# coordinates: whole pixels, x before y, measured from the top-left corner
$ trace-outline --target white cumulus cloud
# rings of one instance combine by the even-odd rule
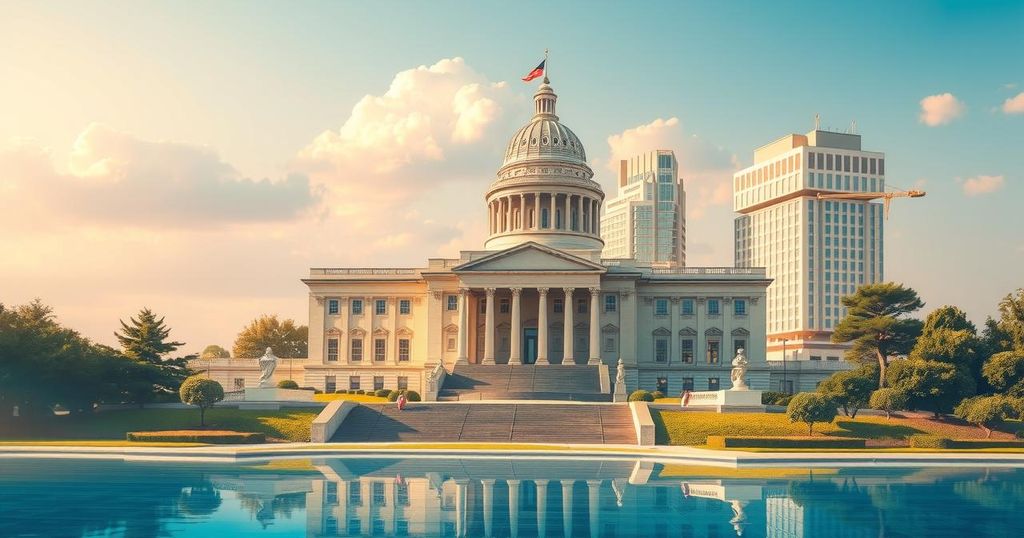
[[[965,108],[964,104],[960,101],[952,94],[949,92],[925,97],[920,102],[921,111],[920,116],[920,121],[925,124],[931,127],[947,124],[963,115]]]
[[[962,186],[964,194],[968,196],[977,196],[994,192],[1002,188],[1004,184],[1004,176],[1000,175],[996,176],[990,175],[980,175],[969,178],[963,182]]]
[[[1022,92],[1013,97],[1006,99],[1002,105],[1002,109],[1005,114],[1024,114],[1024,92]]]

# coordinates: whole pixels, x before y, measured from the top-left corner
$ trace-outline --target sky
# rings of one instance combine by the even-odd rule
[[[825,127],[844,131],[855,121],[865,149],[885,152],[889,185],[927,190],[926,198],[896,200],[886,227],[886,277],[917,289],[929,310],[945,304],[959,305],[978,323],[995,313],[999,298],[1024,285],[1024,2],[288,2],[33,2],[0,0],[0,249],[0,304],[21,304],[39,297],[66,324],[99,342],[114,344],[117,324],[147,306],[163,316],[188,353],[215,343],[229,348],[241,327],[265,312],[308,322],[307,290],[300,280],[312,266],[421,267],[427,259],[482,247],[486,225],[484,195],[514,130],[530,118],[535,85],[519,81],[550,50],[549,73],[561,120],[576,132],[608,197],[614,195],[613,163],[635,151],[676,150],[687,193],[687,264],[724,267],[733,263],[731,173],[752,163],[753,149],[786,134],[811,130],[816,113]]]

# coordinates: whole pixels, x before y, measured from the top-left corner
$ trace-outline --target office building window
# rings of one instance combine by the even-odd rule
[[[353,339],[351,342],[350,357],[351,362],[358,362],[362,361],[363,357],[363,339]]]
[[[458,311],[458,296],[454,295],[447,295],[446,298],[446,309],[449,311]]]
[[[363,303],[362,299],[351,299],[351,313],[354,315],[358,315],[362,314],[363,308]]]
[[[553,300],[553,313],[563,313],[564,310],[563,305],[563,300],[557,298]]]
[[[716,339],[709,339],[707,342],[707,364],[720,364],[720,341]]]
[[[336,390],[336,376],[330,375],[325,377],[325,393],[334,393]]]
[[[615,312],[617,308],[617,297],[612,294],[606,294],[604,298],[604,312]]]
[[[328,315],[336,315],[339,313],[340,305],[338,299],[330,299],[327,304],[328,306]]]
[[[373,390],[382,390],[384,387],[384,376],[373,376]]]
[[[718,299],[707,299],[707,315],[711,316],[715,316],[720,315],[720,303]]]
[[[695,303],[693,299],[684,298],[681,302],[681,314],[684,316],[690,316],[694,315],[695,311]]]
[[[663,298],[659,298],[655,300],[655,316],[667,316],[669,313],[669,303],[668,299]]]
[[[736,299],[733,301],[734,307],[734,315],[739,316],[745,316],[747,313],[746,300],[740,299]]]
[[[408,390],[408,376],[397,376],[397,390]]]
[[[375,300],[375,314],[382,315],[386,314],[387,309],[387,305],[386,300],[382,299]]]
[[[399,312],[403,315],[407,315],[411,313],[411,301],[407,299],[403,299],[399,301]]]
[[[360,390],[360,383],[361,379],[360,376],[349,376],[349,390]]]
[[[718,377],[709,377],[708,380],[708,391],[715,391],[720,390],[720,381]]]
[[[386,358],[386,340],[382,338],[374,339],[374,361],[384,361]]]
[[[660,337],[655,339],[655,362],[667,362],[669,347],[669,342],[667,338]]]
[[[689,338],[681,339],[681,362],[685,364],[692,364],[694,359],[694,340]]]
[[[327,362],[336,362],[338,359],[338,352],[339,340],[336,338],[329,338],[327,341]]]

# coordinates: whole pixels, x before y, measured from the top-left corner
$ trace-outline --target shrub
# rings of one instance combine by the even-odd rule
[[[406,396],[409,402],[421,402],[421,396],[415,391],[410,390],[406,392]]]
[[[776,405],[780,406],[787,407],[791,401],[794,395],[790,394],[791,395],[786,395],[780,399],[776,401]]]
[[[651,402],[655,401],[653,395],[649,392],[643,389],[639,389],[631,393],[628,398],[628,402],[638,401]]]
[[[401,393],[401,391],[397,390],[392,390],[387,393],[387,398],[389,402],[396,402]]]
[[[793,396],[787,407],[787,415],[791,422],[803,422],[808,425],[809,433],[813,435],[813,424],[817,422],[831,423],[835,418],[836,414],[836,407],[833,401],[826,396],[816,393],[800,393]]]
[[[950,447],[951,439],[933,435],[914,435],[910,437],[910,447],[915,448],[932,448],[941,449]]]
[[[1010,418],[1019,416],[1020,402],[1016,399],[998,395],[993,396],[969,398],[962,401],[956,408],[954,412],[956,416],[985,430],[986,438],[990,438],[993,430],[1002,426]]]
[[[382,389],[376,390],[374,393],[375,396],[380,397],[385,397],[389,395],[392,391],[389,389]]]
[[[867,406],[873,390],[877,383],[877,374],[869,368],[862,368],[858,370],[836,372],[821,382],[818,387],[817,392],[831,399],[834,403],[842,408],[845,415],[854,419],[859,409]]]
[[[650,393],[654,401],[655,400],[665,398],[665,394],[660,391],[656,390]]]
[[[882,388],[872,392],[869,402],[870,408],[885,411],[887,420],[891,417],[891,412],[905,409],[908,403],[908,398],[905,392],[891,388]]]
[[[307,387],[300,387],[300,390],[314,391],[315,393],[319,393],[315,387],[309,386],[305,386]]]
[[[915,448],[950,449],[962,449],[975,450],[993,448],[1024,448],[1024,441],[1016,440],[980,440],[970,439],[962,440],[952,439],[929,435],[915,435],[910,437],[910,447]]]
[[[283,389],[299,389],[299,385],[293,380],[282,380],[277,383],[277,387]]]
[[[224,391],[222,386],[216,381],[202,377],[192,376],[183,381],[179,389],[179,394],[182,402],[187,404],[199,406],[201,415],[201,427],[205,426],[205,410],[220,401],[224,400]]]
[[[709,435],[706,441],[709,448],[721,449],[726,448],[843,448],[862,449],[866,447],[866,439],[816,437],[812,438],[798,437],[771,437],[725,436]]]
[[[318,389],[313,389],[314,394],[321,394],[324,392]]]
[[[128,441],[147,442],[178,442],[224,444],[253,444],[265,442],[265,434],[227,431],[204,431],[183,430],[175,431],[128,432],[126,436]]]
[[[761,403],[764,405],[782,405],[777,403],[783,399],[788,397],[787,393],[775,391],[763,391],[761,398]]]
[[[335,391],[335,394],[346,394],[347,392],[348,391],[344,389],[340,389]]]

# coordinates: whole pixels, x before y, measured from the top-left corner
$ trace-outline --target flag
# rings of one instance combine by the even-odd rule
[[[537,67],[530,72],[524,77],[522,79],[525,83],[533,80],[543,75],[545,70],[545,66],[546,60],[543,60]]]

